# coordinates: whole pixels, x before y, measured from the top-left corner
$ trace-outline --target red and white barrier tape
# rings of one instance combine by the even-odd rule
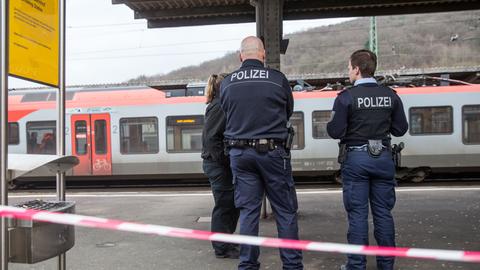
[[[400,248],[354,245],[333,243],[283,239],[214,233],[208,231],[204,231],[128,222],[87,216],[54,212],[32,210],[7,206],[0,206],[0,216],[25,220],[29,220],[78,226],[141,233],[181,238],[234,243],[279,248],[284,248],[325,252],[344,253],[378,256],[390,256],[452,261],[473,262],[480,263],[480,251],[463,251],[409,248]]]

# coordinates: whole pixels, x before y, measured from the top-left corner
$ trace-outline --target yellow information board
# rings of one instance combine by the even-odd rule
[[[59,19],[58,0],[10,0],[9,9],[9,71],[10,75],[56,87],[58,86],[58,78],[59,62],[58,58],[59,44]]]

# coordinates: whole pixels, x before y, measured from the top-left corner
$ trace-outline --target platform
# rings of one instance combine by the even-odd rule
[[[88,269],[105,270],[157,269],[168,270],[217,270],[236,269],[237,261],[229,259],[215,259],[209,242],[159,237],[139,234],[82,228],[76,228],[76,244],[67,254],[67,270],[84,270]],[[397,194],[397,204],[395,209],[397,240],[398,246],[424,248],[480,250],[480,185],[467,187],[439,187],[399,188]],[[209,230],[210,222],[197,222],[200,217],[209,217],[212,205],[212,198],[207,188],[200,191],[170,191],[158,190],[142,192],[74,192],[66,194],[68,199],[76,201],[76,213],[80,214],[147,223],[204,230]],[[343,207],[340,189],[298,189],[300,212],[299,222],[301,239],[345,243],[346,219]],[[396,269],[465,269],[469,270],[480,269],[479,264],[407,259],[397,259]],[[345,255],[311,252],[304,252],[305,269],[337,269],[345,260]],[[261,269],[281,269],[281,264],[277,249],[262,248],[260,260],[262,264]],[[17,270],[26,269],[45,270],[56,269],[56,258],[48,261],[32,265],[9,264],[9,269]],[[37,198],[51,199],[53,195],[46,197],[39,193],[29,194],[16,192],[10,194],[10,204]],[[274,219],[268,219],[261,222],[261,236],[277,236]],[[368,257],[368,269],[375,269],[375,258]]]

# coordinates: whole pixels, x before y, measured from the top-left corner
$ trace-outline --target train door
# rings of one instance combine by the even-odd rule
[[[74,169],[74,175],[112,175],[110,124],[110,114],[79,114],[71,116],[72,138],[72,153],[79,158],[80,163]]]

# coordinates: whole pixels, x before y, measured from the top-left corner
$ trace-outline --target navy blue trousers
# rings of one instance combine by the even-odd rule
[[[343,199],[345,208],[347,212],[349,225],[347,237],[349,244],[368,245],[368,221],[369,203],[372,212],[374,228],[374,236],[378,245],[395,247],[395,234],[394,221],[391,212],[395,203],[395,169],[390,151],[383,151],[379,158],[372,158],[366,151],[352,151],[347,153],[347,157],[341,168],[343,183]],[[349,254],[348,257],[347,270],[366,269],[366,256]],[[385,257],[377,256],[377,269],[382,270],[393,270],[394,261],[394,257]]]
[[[297,199],[291,169],[290,158],[283,148],[278,148],[267,153],[259,153],[251,148],[231,148],[230,153],[231,166],[233,172],[235,187],[235,204],[240,210],[240,234],[245,235],[257,236],[259,231],[259,222],[262,200],[265,192],[271,204],[276,221],[278,237],[289,239],[298,239],[297,208],[298,210]],[[259,246],[241,245],[240,254],[239,270],[257,270],[260,266],[258,259],[260,253]],[[303,269],[302,258],[302,254],[300,250],[280,249],[280,255],[283,265],[283,269]]]
[[[215,205],[212,211],[211,230],[212,232],[216,232],[233,234],[236,228],[239,216],[239,211],[234,204],[234,190],[231,169],[223,164],[213,161],[203,160],[203,169],[209,180],[214,198]],[[231,249],[237,246],[233,244],[213,241],[212,244],[216,255],[223,255]]]

